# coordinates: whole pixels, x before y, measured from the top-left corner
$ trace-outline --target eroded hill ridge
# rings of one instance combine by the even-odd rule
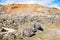
[[[0,8],[1,6],[4,10],[3,11],[9,14],[20,13],[22,11],[25,13],[29,14],[33,14],[34,12],[39,13],[48,12],[45,14],[51,13],[49,14],[53,13],[52,14],[55,12],[58,12],[59,14],[60,10],[56,8],[51,8],[47,7],[37,4],[9,4],[7,5],[3,5],[5,6],[1,5]],[[44,10],[45,10],[45,11],[44,12]]]

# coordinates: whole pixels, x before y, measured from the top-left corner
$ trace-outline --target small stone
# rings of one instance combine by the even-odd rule
[[[41,38],[37,38],[37,40],[43,40]]]
[[[3,34],[0,34],[0,39],[4,38],[3,37]]]
[[[0,23],[3,23],[3,19],[0,19]]]
[[[10,35],[14,38],[16,38],[16,35],[14,34]]]

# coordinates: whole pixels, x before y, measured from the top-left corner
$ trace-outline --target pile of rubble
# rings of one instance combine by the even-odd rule
[[[39,16],[35,16],[22,13],[16,14],[7,14],[3,13],[5,14],[0,14],[0,23],[1,25],[0,26],[2,27],[15,28],[15,26],[17,30],[18,30],[16,34],[17,35],[26,36],[30,36],[34,35],[37,30],[39,30],[43,31],[43,27],[41,25],[39,19],[38,21]]]

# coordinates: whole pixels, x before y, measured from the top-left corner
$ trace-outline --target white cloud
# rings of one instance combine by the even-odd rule
[[[37,2],[40,4],[47,5],[53,2],[55,0],[42,0]]]
[[[7,4],[18,3],[22,3],[33,4],[37,3],[38,4],[46,5],[53,2],[55,0],[3,0],[6,1],[2,4]]]
[[[60,6],[57,4],[53,4],[49,6],[52,7],[59,8],[60,10]]]
[[[52,7],[57,7],[58,8],[60,7],[56,4],[51,4],[56,0],[4,0],[4,2],[0,3],[1,4],[5,4],[3,5],[8,4],[14,4],[12,3],[21,4],[39,4]],[[52,5],[49,5],[50,4]]]

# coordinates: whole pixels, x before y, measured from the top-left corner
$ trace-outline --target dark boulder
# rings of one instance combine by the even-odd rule
[[[36,22],[34,25],[35,28],[39,30],[44,31],[44,30],[39,22]]]

